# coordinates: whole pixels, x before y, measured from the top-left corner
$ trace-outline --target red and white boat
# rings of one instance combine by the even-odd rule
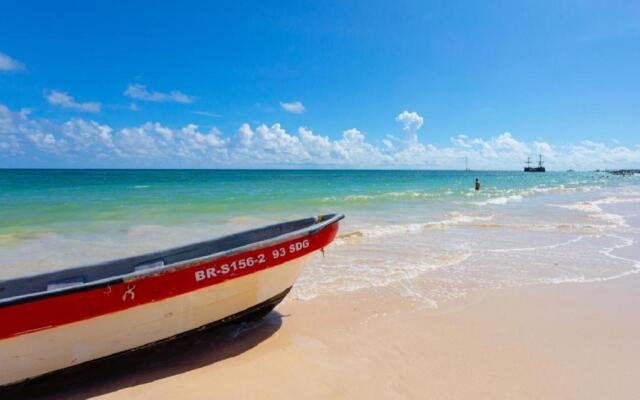
[[[0,282],[0,386],[15,383],[54,371],[162,341],[190,331],[248,316],[266,315],[286,296],[311,253],[325,247],[335,238],[342,215],[331,214],[283,223],[164,251],[98,264],[8,280]]]

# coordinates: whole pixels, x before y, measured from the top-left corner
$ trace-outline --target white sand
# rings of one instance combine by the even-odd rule
[[[382,291],[319,297],[311,301],[293,301],[282,305],[262,323],[231,327],[214,332],[199,333],[177,343],[107,363],[84,372],[28,388],[29,392],[11,393],[6,396],[30,396],[46,394],[51,398],[155,399],[267,398],[274,399],[325,398],[542,399],[637,399],[640,392],[640,317],[640,276],[635,275],[603,283],[544,285],[480,292],[460,300],[453,301],[436,310],[425,308],[406,298]]]

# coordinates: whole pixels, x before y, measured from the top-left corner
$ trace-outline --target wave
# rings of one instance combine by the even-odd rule
[[[630,275],[634,275],[640,273],[640,267],[635,269],[629,270],[621,273],[609,276],[603,277],[596,277],[588,278],[584,276],[576,277],[564,277],[541,279],[540,283],[556,284],[573,283],[594,283],[605,282],[625,277]]]
[[[331,196],[322,198],[321,202],[361,202],[387,198],[388,199],[392,198],[401,199],[425,199],[437,197],[438,193],[424,192],[412,190],[396,192],[388,192],[372,194],[367,194],[349,195],[342,197]],[[450,194],[454,192],[446,192]]]
[[[606,197],[606,198],[595,201],[595,203],[600,205],[605,204],[615,204],[636,203],[640,203],[640,198],[636,197],[618,197],[614,196],[612,197]]]
[[[437,307],[437,303],[423,295],[418,290],[410,291],[410,286],[416,277],[427,272],[458,265],[470,257],[472,253],[458,253],[442,256],[430,262],[422,262],[406,261],[401,259],[391,260],[387,263],[366,265],[366,273],[350,262],[340,262],[332,264],[323,264],[313,268],[306,268],[293,289],[290,299],[309,300],[324,294],[330,294],[338,292],[353,292],[366,289],[385,287],[397,284],[408,291],[407,295],[420,300],[432,307]]]
[[[478,221],[491,221],[494,217],[493,215],[479,216],[471,216],[463,214],[459,212],[449,212],[449,218],[441,221],[432,222],[428,222],[426,225],[429,227],[440,226],[446,226],[462,224],[469,224]]]
[[[583,184],[588,182],[582,181],[580,182],[570,182],[570,185],[576,185],[574,186],[568,186],[568,187],[563,184],[556,186],[548,186],[550,187],[543,186],[535,187],[524,190],[520,193],[524,195],[539,194],[551,194],[574,193],[579,192],[586,193],[601,189],[601,186],[595,185],[588,185],[580,186]]]
[[[409,224],[398,224],[383,226],[385,225],[376,225],[366,228],[364,228],[339,235],[334,242],[335,245],[345,244],[363,238],[370,239],[374,239],[383,237],[409,233],[413,233],[421,231],[427,224],[415,223],[411,223]]]
[[[640,198],[636,197],[626,197],[610,196],[598,200],[582,201],[572,204],[550,204],[553,206],[583,212],[594,218],[601,220],[611,225],[623,227],[628,226],[625,218],[621,215],[604,211],[600,205],[623,204],[640,203]]]
[[[505,196],[493,198],[485,201],[479,202],[474,202],[472,203],[479,206],[494,205],[504,205],[508,203],[515,202],[519,202],[523,199],[522,195],[512,195],[510,196]]]
[[[547,224],[538,224],[534,223],[530,224],[516,223],[509,224],[491,223],[479,223],[477,224],[470,224],[471,227],[483,229],[506,229],[522,231],[567,231],[590,232],[596,233],[601,232],[606,229],[606,226],[590,224],[569,223]]]
[[[498,197],[494,197],[484,201],[474,202],[471,203],[479,206],[496,205],[504,205],[521,201],[526,197],[541,194],[564,194],[580,192],[584,192],[585,193],[600,189],[602,188],[596,185],[584,186],[571,186],[567,187],[563,183],[556,186],[542,186],[523,189],[507,189],[498,191],[493,195],[499,195]],[[476,193],[470,192],[465,195],[469,197],[476,195]]]
[[[559,184],[555,186],[543,186],[515,189],[489,189],[477,192],[471,188],[467,189],[455,188],[430,191],[413,190],[397,191],[367,194],[355,194],[343,196],[331,196],[322,198],[321,201],[325,203],[331,203],[335,202],[342,203],[361,203],[379,200],[423,200],[449,197],[457,195],[463,198],[470,198],[470,199],[487,196],[495,196],[482,201],[476,201],[470,203],[480,206],[490,206],[503,205],[522,201],[524,197],[541,194],[557,194],[581,192],[590,192],[601,188],[601,186],[593,185],[588,185],[580,186],[581,183],[569,183],[568,186],[564,184]]]
[[[362,239],[376,239],[389,236],[393,236],[405,234],[417,233],[425,229],[431,229],[446,228],[450,226],[464,224],[471,224],[477,221],[489,221],[493,219],[493,215],[485,216],[471,216],[456,212],[452,212],[447,215],[450,217],[443,220],[423,223],[392,224],[388,225],[377,225],[369,226],[345,233],[337,236],[334,245],[341,245],[358,241]]]
[[[489,230],[537,231],[556,231],[573,232],[587,234],[599,234],[607,230],[607,226],[592,224],[564,223],[552,224],[520,224],[516,223],[512,224],[494,223],[490,222],[493,216],[477,216],[473,217],[460,214],[445,220],[423,223],[398,224],[385,226],[381,225],[376,225],[371,227],[354,230],[338,235],[332,245],[337,246],[360,243],[365,240],[407,234],[419,233],[423,230],[432,229],[445,229],[449,227],[463,224],[471,228]],[[522,248],[521,251],[527,251],[529,248]],[[520,249],[513,249],[514,252]]]
[[[621,240],[621,244],[616,245],[602,249],[599,252],[609,258],[619,261],[630,263],[632,264],[632,269],[608,276],[592,277],[588,278],[584,276],[574,277],[561,277],[545,279],[541,280],[541,283],[561,284],[566,283],[595,283],[613,280],[640,273],[640,260],[624,257],[613,254],[614,251],[623,248],[631,246],[636,242],[632,239],[616,235],[606,235]]]
[[[585,236],[579,236],[579,237],[563,242],[554,244],[535,247],[512,248],[500,249],[495,249],[489,250],[489,252],[498,253],[521,252],[533,251],[554,249],[560,247],[567,246],[578,242],[582,240]]]

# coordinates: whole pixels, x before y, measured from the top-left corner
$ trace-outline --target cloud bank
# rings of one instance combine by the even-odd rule
[[[440,147],[420,142],[419,133],[424,121],[417,113],[404,111],[396,117],[399,127],[399,135],[390,135],[378,143],[369,142],[365,133],[355,128],[346,129],[336,138],[316,133],[303,125],[294,132],[288,132],[280,123],[253,125],[243,122],[236,131],[226,135],[216,129],[203,130],[195,124],[188,124],[182,127],[169,127],[157,122],[147,122],[141,125],[116,129],[92,120],[73,118],[59,125],[45,119],[32,119],[29,110],[13,111],[0,104],[0,166],[11,167],[16,160],[51,160],[55,164],[84,167],[270,167],[367,168],[418,168],[463,169],[466,156],[472,169],[520,169],[526,157],[541,153],[551,169],[584,169],[628,167],[640,164],[640,146],[629,147],[585,141],[576,144],[556,146],[541,141],[527,142],[519,141],[509,131],[487,139],[459,135],[451,137],[448,145]]]

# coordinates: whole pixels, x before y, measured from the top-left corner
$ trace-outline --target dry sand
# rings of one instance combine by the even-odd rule
[[[283,304],[263,322],[230,326],[216,331],[199,333],[169,344],[98,364],[70,375],[63,375],[5,393],[0,398],[27,398],[174,399],[251,398],[279,399],[296,398],[539,399],[640,399],[640,275],[602,283],[543,285],[479,292],[434,309],[424,307],[389,290],[365,291],[319,298],[309,301],[291,301]]]

